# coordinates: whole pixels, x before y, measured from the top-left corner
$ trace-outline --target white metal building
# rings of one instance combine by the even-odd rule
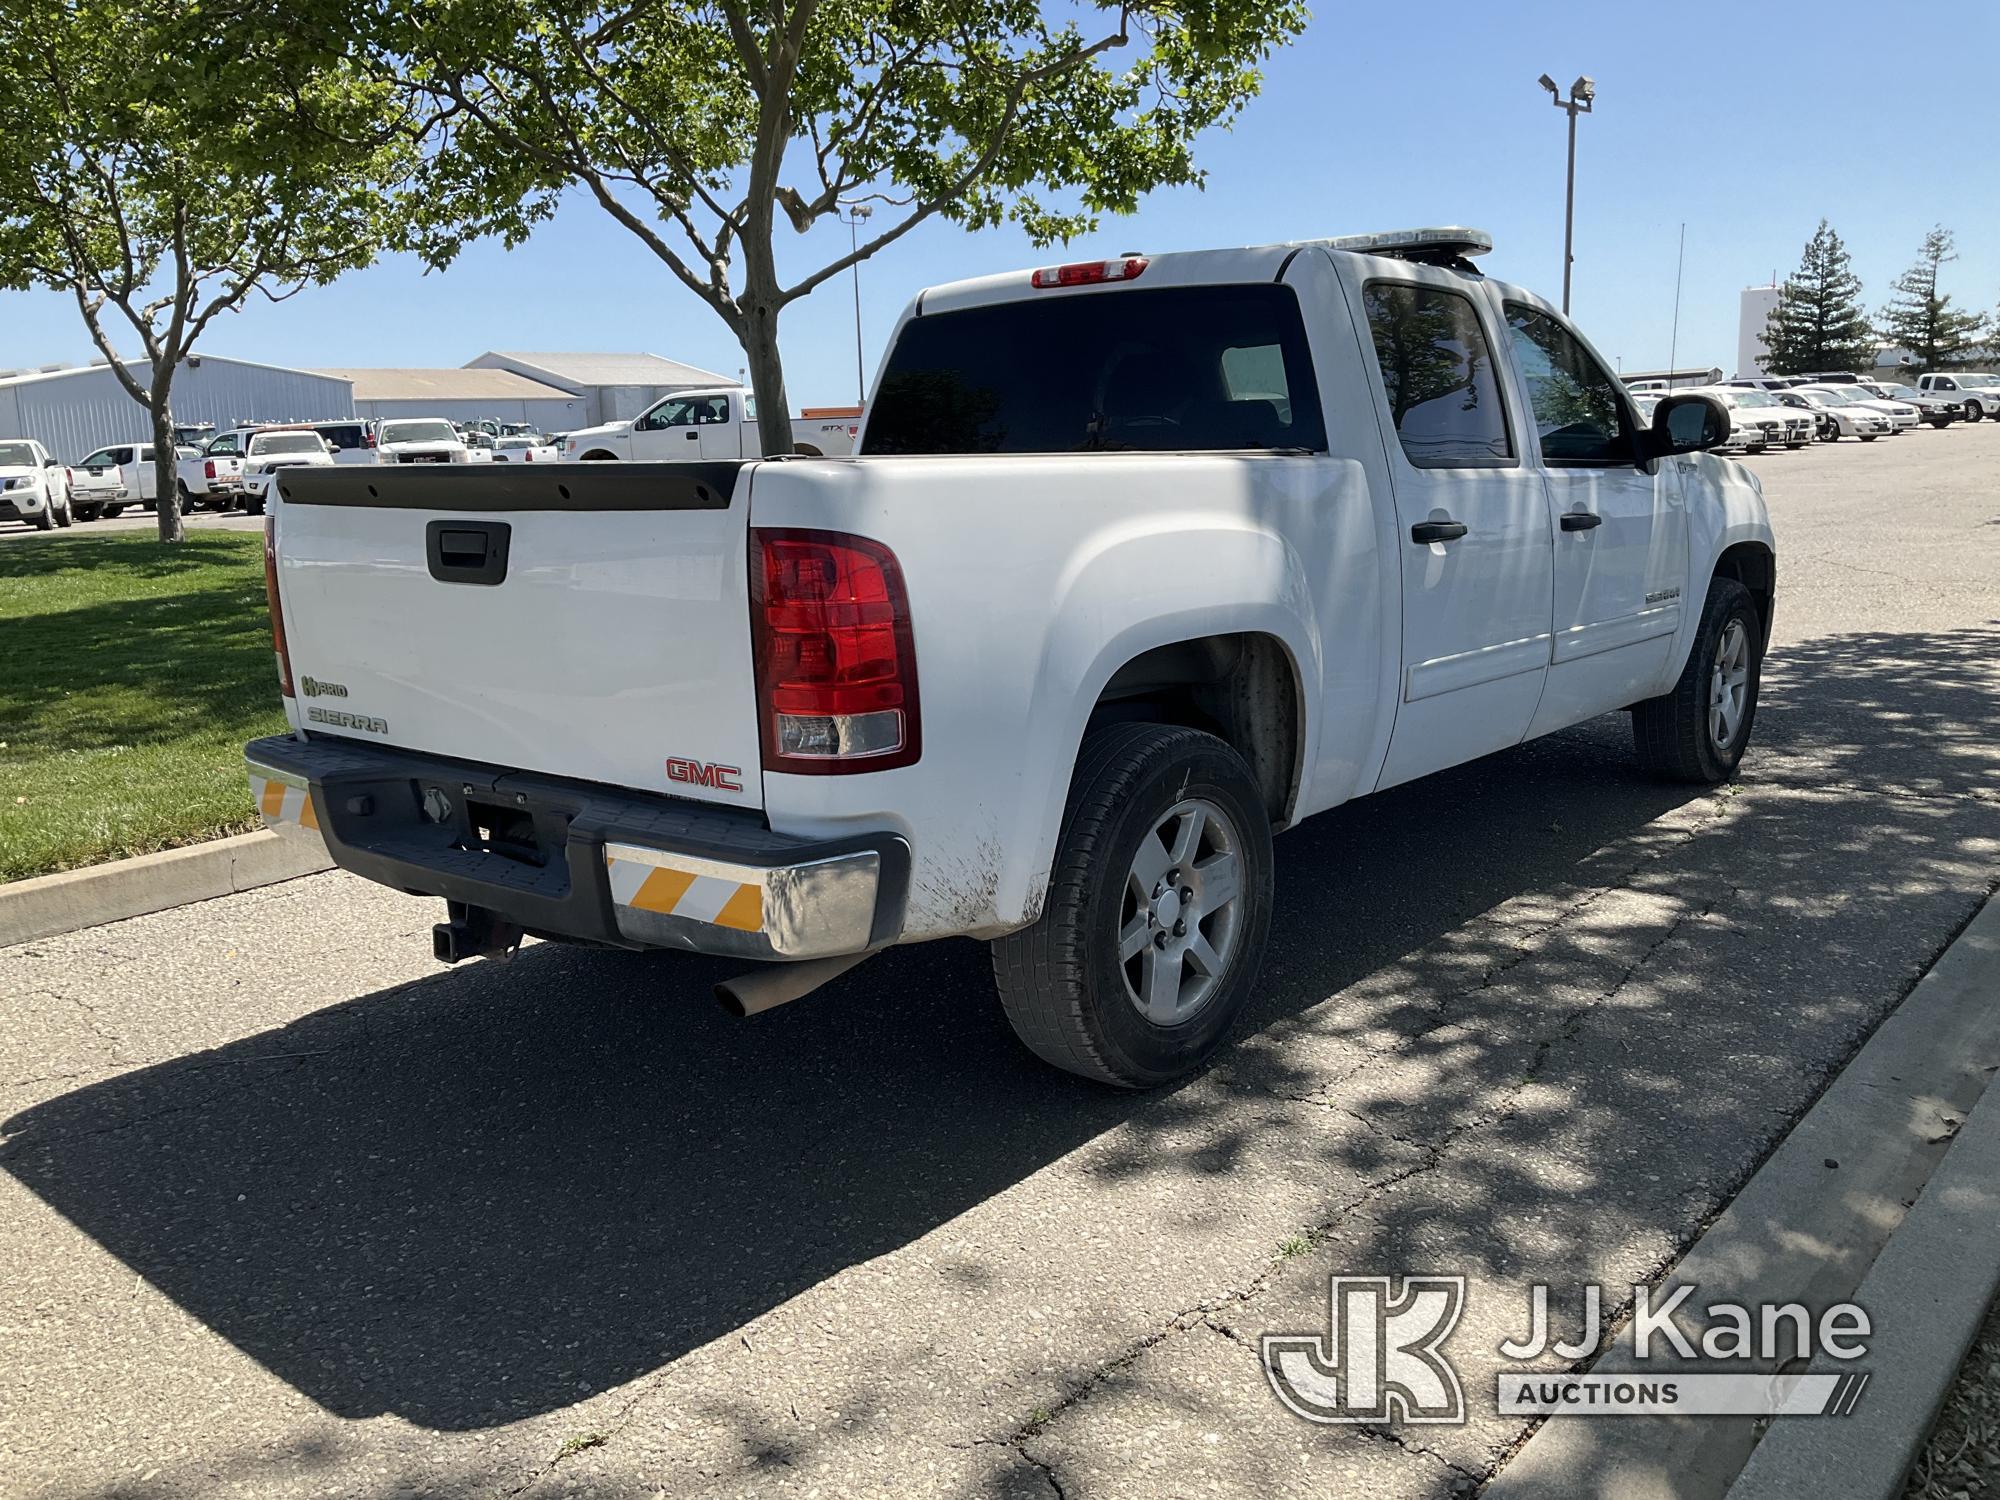
[[[545,432],[566,431],[587,425],[583,396],[502,368],[416,369],[329,369],[325,374],[352,381],[355,416],[363,418],[442,417],[464,423],[483,419],[528,423]]]
[[[467,369],[506,370],[577,396],[583,401],[580,419],[567,424],[573,428],[634,417],[661,397],[678,390],[703,386],[736,384],[735,378],[648,353],[566,353],[489,351],[468,362]]]
[[[149,419],[144,408],[133,400],[104,360],[80,366],[47,366],[33,371],[0,371],[0,437],[38,439],[57,457],[72,462],[105,445],[149,439]],[[174,419],[182,423],[212,422],[219,427],[249,422],[335,419],[354,416],[350,382],[341,377],[200,353],[187,359],[175,375],[170,398]],[[130,366],[143,384],[150,379],[150,365],[134,360]]]
[[[1744,288],[1740,294],[1738,343],[1735,378],[1758,378],[1769,374],[1765,363],[1769,353],[1763,339],[1770,314],[1782,297],[1783,289],[1781,284]]]

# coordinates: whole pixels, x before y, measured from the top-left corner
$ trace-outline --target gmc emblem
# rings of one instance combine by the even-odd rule
[[[742,792],[740,767],[707,763],[673,756],[665,761],[666,774],[670,781],[696,785],[727,792]]]

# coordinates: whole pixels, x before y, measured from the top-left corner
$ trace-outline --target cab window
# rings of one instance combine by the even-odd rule
[[[1390,415],[1408,462],[1419,468],[1506,466],[1515,458],[1491,350],[1471,299],[1457,292],[1409,283],[1373,282],[1364,289],[1364,304]]]
[[[660,403],[648,411],[635,422],[635,430],[661,430],[675,427],[693,425],[697,419],[695,413],[695,403],[683,397],[672,397]]]
[[[1635,463],[1638,454],[1632,422],[1615,380],[1560,320],[1537,308],[1508,302],[1505,311],[1514,352],[1524,378],[1543,458],[1550,465],[1604,466]],[[1738,390],[1731,393],[1730,404],[1745,407],[1773,404],[1762,391]]]
[[[238,454],[237,438],[233,432],[216,437],[208,444],[204,451],[208,456],[229,456]]]

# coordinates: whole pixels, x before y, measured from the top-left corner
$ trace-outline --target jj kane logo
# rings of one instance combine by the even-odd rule
[[[1499,1414],[1543,1416],[1645,1414],[1784,1416],[1853,1414],[1870,1380],[1867,1371],[1836,1367],[1864,1357],[1871,1324],[1865,1309],[1844,1301],[1815,1310],[1799,1303],[1709,1303],[1696,1313],[1692,1283],[1661,1290],[1640,1283],[1630,1286],[1630,1319],[1615,1348],[1603,1350],[1605,1291],[1594,1283],[1583,1288],[1581,1333],[1574,1340],[1555,1336],[1548,1286],[1531,1286],[1527,1334],[1499,1343],[1495,1396]],[[1326,1333],[1269,1334],[1261,1342],[1265,1375],[1282,1403],[1297,1415],[1316,1423],[1462,1423],[1468,1417],[1459,1374],[1442,1349],[1464,1311],[1468,1281],[1462,1276],[1385,1276],[1330,1276]],[[1532,1367],[1549,1355],[1566,1363],[1563,1370]],[[1693,1330],[1681,1325],[1678,1314],[1699,1322]]]
[[[1465,1277],[1407,1276],[1393,1293],[1389,1276],[1332,1277],[1329,1282],[1329,1326],[1326,1334],[1265,1335],[1262,1340],[1264,1369],[1279,1399],[1297,1415],[1318,1423],[1462,1423],[1465,1419],[1464,1394],[1455,1370],[1439,1351],[1464,1310]]]

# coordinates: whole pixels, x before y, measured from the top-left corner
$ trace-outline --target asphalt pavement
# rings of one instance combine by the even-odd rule
[[[1755,458],[1780,534],[1779,612],[1754,745],[1735,784],[1703,793],[1642,778],[1620,715],[1334,811],[1279,840],[1277,913],[1260,996],[1235,1045],[1196,1080],[1153,1096],[1117,1096],[1036,1065],[1009,1036],[979,946],[957,941],[891,951],[803,1001],[746,1022],[722,1016],[707,993],[723,964],[532,945],[514,959],[443,970],[428,958],[434,907],[335,872],[0,952],[0,1495],[72,1496],[817,1496],[1466,1495],[1497,1469],[1527,1424],[1493,1413],[1492,1349],[1521,1330],[1529,1283],[1642,1282],[1673,1261],[1989,893],[2000,857],[2000,424]],[[1462,1428],[1317,1427],[1282,1410],[1258,1366],[1260,1333],[1325,1330],[1328,1274],[1464,1274],[1470,1278],[1458,1350],[1473,1415]]]

